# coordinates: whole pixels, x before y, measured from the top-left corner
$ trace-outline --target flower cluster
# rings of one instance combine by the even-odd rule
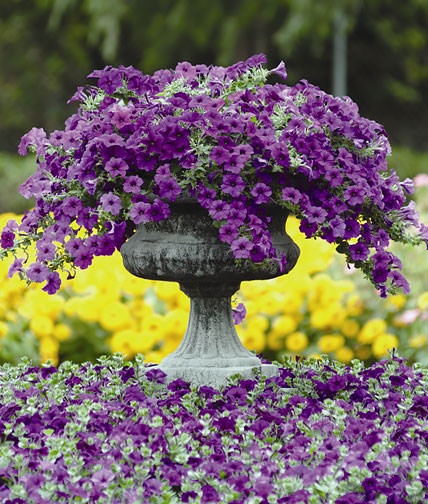
[[[333,362],[287,362],[276,377],[244,380],[236,376],[218,390],[208,386],[196,387],[180,379],[167,384],[163,372],[145,365],[140,357],[133,365],[117,355],[109,358],[102,357],[97,364],[65,362],[58,368],[49,365],[39,368],[27,360],[16,366],[5,365],[0,368],[0,407],[2,436],[0,479],[0,500],[7,504],[37,504],[82,502],[117,503],[255,503],[322,503],[351,504],[381,502],[421,504],[428,500],[427,395],[428,376],[426,370],[408,367],[399,357],[393,356],[365,370],[356,360],[350,368]]]
[[[168,219],[171,204],[181,194],[191,195],[209,213],[222,241],[228,244],[235,259],[261,264],[277,261],[283,272],[285,257],[277,257],[268,228],[267,204],[280,205],[301,219],[301,229],[307,237],[319,237],[337,245],[337,250],[366,274],[382,295],[401,287],[407,292],[409,284],[400,272],[401,261],[386,249],[391,240],[415,243],[428,242],[428,228],[419,222],[414,206],[406,202],[406,194],[413,192],[410,178],[401,183],[386,162],[390,147],[382,125],[359,116],[357,106],[348,98],[332,97],[304,80],[291,87],[280,83],[266,84],[270,74],[286,78],[284,63],[270,71],[263,67],[265,55],[257,55],[226,68],[179,62],[174,71],[161,70],[147,76],[132,67],[106,68],[92,72],[89,77],[97,79],[97,87],[79,88],[70,101],[81,102],[78,111],[67,120],[63,131],[55,131],[48,136],[42,129],[34,128],[22,138],[18,153],[25,155],[29,149],[37,154],[38,170],[20,188],[26,198],[35,197],[35,207],[26,213],[20,225],[11,220],[1,234],[1,258],[10,253],[16,257],[9,274],[17,273],[29,282],[45,282],[44,290],[52,294],[59,289],[61,278],[58,271],[66,271],[74,277],[75,268],[86,269],[96,255],[111,255],[133,232],[137,224]],[[32,242],[37,242],[37,260],[25,267],[25,257],[17,257]],[[418,232],[412,234],[407,230],[412,224]]]

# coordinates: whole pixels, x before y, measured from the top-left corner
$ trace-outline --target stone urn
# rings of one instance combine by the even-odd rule
[[[146,279],[178,282],[182,291],[190,298],[190,313],[186,332],[178,348],[164,359],[157,367],[167,374],[167,382],[180,378],[198,385],[209,385],[217,388],[226,383],[228,377],[238,373],[245,378],[253,378],[258,373],[270,377],[278,373],[278,367],[272,364],[263,364],[258,357],[245,348],[238,337],[232,318],[231,297],[239,290],[241,281],[268,279],[287,273],[295,266],[300,252],[299,248],[285,232],[285,224],[289,212],[279,206],[265,205],[266,212],[271,218],[269,228],[278,257],[285,252],[287,260],[286,270],[281,272],[278,263],[257,270],[251,260],[245,259],[242,265],[237,266],[229,245],[219,240],[218,229],[214,227],[207,211],[193,198],[187,195],[180,195],[174,203],[170,203],[170,218],[155,223],[151,222],[137,225],[136,231],[122,246],[120,250],[125,268],[133,275]]]

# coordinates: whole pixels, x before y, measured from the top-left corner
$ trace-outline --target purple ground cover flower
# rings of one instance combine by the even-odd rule
[[[266,56],[259,54],[226,68],[181,62],[172,70],[161,70],[147,76],[131,66],[107,67],[92,72],[88,77],[96,80],[96,85],[78,89],[71,99],[80,103],[80,109],[66,120],[64,130],[46,134],[42,128],[33,128],[22,138],[18,150],[21,155],[36,152],[38,169],[19,189],[25,198],[35,197],[35,208],[26,212],[19,227],[6,227],[1,233],[0,259],[9,255],[19,258],[18,252],[30,241],[42,240],[38,256],[39,274],[23,263],[20,273],[24,279],[48,280],[48,275],[58,269],[86,268],[90,263],[90,254],[112,254],[133,232],[138,224],[160,221],[170,216],[170,204],[183,192],[191,194],[210,215],[219,231],[219,239],[228,244],[235,258],[276,265],[284,263],[271,244],[267,217],[259,211],[269,204],[279,205],[301,219],[301,230],[309,237],[320,237],[336,245],[349,262],[362,270],[382,295],[408,287],[400,272],[401,266],[398,260],[378,263],[373,256],[386,249],[391,240],[414,244],[428,242],[427,227],[419,221],[413,204],[407,198],[414,188],[410,180],[401,181],[386,162],[391,149],[383,126],[359,115],[357,106],[349,97],[339,98],[328,94],[303,79],[293,86],[267,82],[271,75],[286,80],[287,72],[283,61],[271,70],[265,68]],[[79,230],[86,249],[78,253],[69,250],[68,239],[73,240]],[[98,243],[99,236],[110,235],[113,224],[124,223],[121,235]],[[57,284],[56,277],[49,276],[49,293]],[[255,232],[252,244],[248,239],[248,228]],[[358,243],[347,243],[355,237]]]
[[[235,376],[218,390],[208,386],[196,387],[181,379],[167,383],[161,370],[146,365],[139,354],[134,363],[126,362],[120,354],[100,358],[100,364],[63,362],[60,366],[33,366],[27,357],[17,366],[0,366],[0,426],[2,434],[2,466],[0,470],[0,502],[45,502],[70,503],[80,498],[96,502],[180,502],[278,502],[336,502],[343,503],[384,502],[422,504],[428,499],[428,401],[428,372],[418,366],[410,367],[393,352],[390,357],[366,369],[356,359],[350,368],[334,361],[298,360],[290,358],[279,364],[279,374],[271,378],[257,377],[251,380]]]

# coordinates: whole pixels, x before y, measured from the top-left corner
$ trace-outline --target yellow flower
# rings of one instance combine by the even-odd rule
[[[271,333],[269,333],[267,337],[267,344],[270,350],[277,351],[283,349],[284,345],[284,337],[279,334]]]
[[[71,335],[72,332],[69,326],[65,324],[61,323],[55,325],[53,331],[53,336],[59,341],[64,341],[68,339]]]
[[[346,309],[348,313],[348,315],[353,316],[357,316],[361,315],[364,311],[364,303],[360,296],[357,294],[351,294],[348,298],[346,304]]]
[[[387,328],[387,325],[385,321],[381,319],[373,318],[364,324],[362,328],[358,337],[358,340],[360,343],[367,344],[373,343],[377,337],[385,332]]]
[[[335,334],[325,335],[321,337],[318,341],[318,346],[323,353],[327,353],[336,351],[345,345],[345,340],[343,336]]]
[[[299,352],[305,349],[308,345],[308,339],[306,334],[302,332],[298,331],[288,335],[285,340],[285,345],[288,351],[293,352]]]
[[[179,340],[175,340],[171,338],[167,340],[166,339],[163,346],[162,347],[162,351],[166,353],[167,355],[171,353],[176,350],[180,343],[180,341]]]
[[[154,333],[145,332],[139,331],[138,332],[130,330],[124,330],[127,331],[132,331],[133,335],[132,336],[132,340],[131,344],[132,344],[133,353],[140,353],[145,354],[150,351],[151,351],[154,346],[159,342],[159,337]]]
[[[405,304],[407,299],[405,295],[401,294],[396,294],[398,295],[393,295],[389,296],[386,300],[387,305],[392,307],[397,310],[401,309]]]
[[[356,357],[361,360],[364,360],[368,359],[371,355],[370,347],[366,346],[359,346],[355,351]]]
[[[139,297],[143,296],[147,289],[151,286],[152,282],[151,280],[143,279],[134,276],[129,273],[125,269],[123,279],[120,286],[122,291],[135,297]]]
[[[185,296],[185,294],[181,292],[177,283],[173,282],[169,282],[165,281],[166,282],[156,282],[154,286],[154,290],[157,297],[162,300],[167,302],[170,305],[176,306],[178,303],[178,296]]]
[[[267,330],[269,323],[268,319],[264,316],[260,315],[253,315],[249,317],[248,318],[247,316],[248,320],[246,320],[246,330],[248,331],[252,331],[256,332],[259,331],[263,333]]]
[[[336,350],[335,355],[336,359],[344,363],[349,363],[354,357],[354,353],[351,348],[345,346]]]
[[[133,325],[133,321],[131,315],[127,306],[123,303],[116,301],[107,304],[101,312],[99,321],[102,326],[107,330],[116,331],[122,329],[128,328]]]
[[[409,340],[409,347],[414,348],[420,348],[426,345],[427,341],[427,336],[423,334],[419,334],[414,336]]]
[[[111,349],[112,353],[117,352],[121,353],[126,357],[130,358],[134,354],[134,350],[133,345],[131,341],[132,335],[129,330],[122,330],[114,333],[109,341],[109,345]]]
[[[30,321],[30,328],[33,332],[38,338],[43,338],[52,335],[54,330],[54,325],[51,319],[44,315],[35,315]]]
[[[341,332],[346,336],[351,338],[356,336],[358,333],[360,329],[358,322],[352,319],[346,319],[342,324],[340,327]]]
[[[262,352],[266,345],[266,339],[264,334],[260,331],[246,331],[238,330],[238,335],[241,340],[243,344],[248,350],[252,350],[258,353]]]
[[[419,296],[417,301],[418,305],[418,308],[422,311],[424,311],[428,309],[428,291],[425,291]]]
[[[86,296],[84,297],[72,297],[65,302],[64,309],[64,313],[70,316],[76,316],[81,319],[85,321],[95,322],[99,321],[100,315],[100,311],[103,307],[102,299],[100,300],[91,296]]]
[[[126,303],[129,311],[133,318],[137,319],[141,319],[153,313],[152,307],[146,303],[143,299],[139,298],[135,298]]]
[[[141,320],[141,324],[139,329],[142,333],[142,337],[145,337],[149,335],[155,335],[158,341],[163,339],[164,331],[164,318],[161,314],[153,313]]]
[[[17,308],[17,312],[23,316],[29,319],[36,315],[43,315],[55,320],[64,307],[65,301],[63,297],[60,294],[50,295],[38,288],[34,287],[27,290],[23,296],[21,296],[21,302]]]
[[[373,354],[377,357],[381,357],[387,355],[389,350],[393,348],[398,348],[399,342],[396,336],[388,333],[384,333],[377,336],[375,340],[372,345],[372,350]]]
[[[8,332],[9,328],[8,324],[6,322],[0,321],[0,339],[4,337]]]
[[[4,318],[7,310],[7,306],[5,302],[1,300],[0,301],[0,318]]]
[[[262,299],[261,311],[266,314],[270,315],[274,315],[281,312],[283,308],[285,299],[284,295],[282,293],[273,291],[268,293],[268,295],[264,296]]]
[[[168,312],[163,316],[162,321],[163,328],[165,335],[169,334],[170,335],[172,334],[181,339],[184,335],[186,331],[188,322],[188,318],[189,316],[188,312],[180,308],[175,308]]]
[[[333,303],[329,305],[316,310],[311,314],[310,319],[311,326],[317,329],[331,329],[335,328],[340,327],[342,323],[346,316],[346,313],[339,303]]]
[[[44,337],[40,339],[40,357],[41,363],[45,363],[46,361],[50,359],[54,365],[58,365],[58,354],[59,344],[56,340],[51,337]]]
[[[276,318],[272,325],[272,333],[276,334],[281,335],[289,334],[297,329],[298,323],[295,319],[288,315],[283,315]]]
[[[160,351],[156,350],[158,351],[152,351],[145,354],[145,358],[144,362],[151,363],[155,363],[159,364],[166,355],[164,352]]]

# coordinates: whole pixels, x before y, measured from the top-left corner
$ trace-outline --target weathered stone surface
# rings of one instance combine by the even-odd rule
[[[257,271],[250,260],[246,260],[242,266],[236,267],[230,247],[218,239],[218,229],[214,227],[207,211],[190,199],[183,198],[171,206],[171,216],[166,220],[138,225],[135,233],[120,249],[126,269],[136,276],[148,279],[180,282],[180,289],[190,297],[190,314],[187,329],[183,339],[177,350],[165,358],[158,367],[168,374],[168,382],[179,377],[200,385],[220,386],[225,383],[228,376],[239,373],[248,378],[253,377],[255,367],[267,376],[273,376],[277,371],[276,366],[264,364],[243,346],[238,337],[233,322],[231,306],[231,297],[239,288],[241,281],[273,278],[289,272],[298,260],[299,248],[284,231],[287,212],[280,208],[270,207],[267,212],[272,218],[270,229],[273,243],[279,254],[287,253],[287,270],[281,274],[278,264]]]

